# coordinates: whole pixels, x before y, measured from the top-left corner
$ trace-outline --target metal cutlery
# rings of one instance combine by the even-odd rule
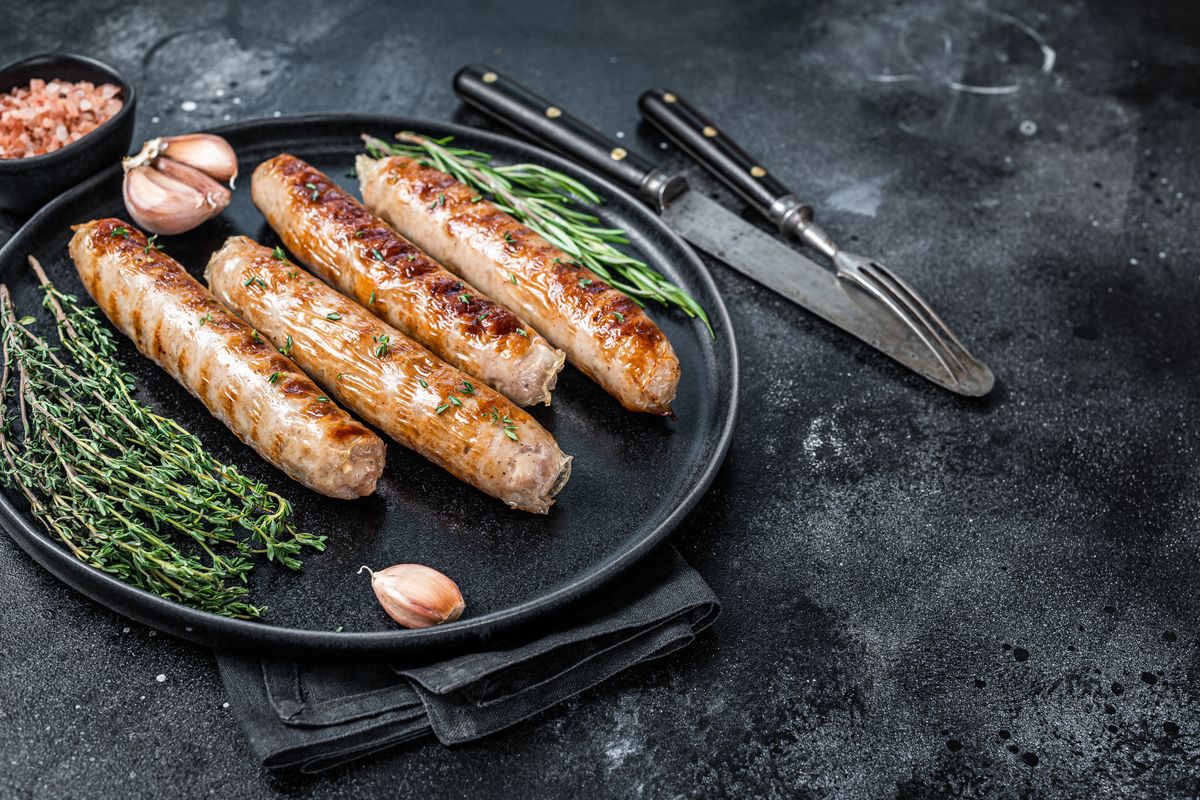
[[[835,274],[690,187],[682,175],[667,172],[515,82],[484,66],[467,66],[454,75],[454,89],[465,102],[623,183],[647,202],[684,238],[756,281],[776,291],[946,389],[963,395],[982,396],[991,390],[995,379],[987,366],[975,359],[928,304],[905,282],[878,262],[841,251],[829,236],[812,222],[812,211],[731,140],[673,92],[656,90],[643,94],[638,104],[647,119],[788,234],[815,247],[834,261]]]

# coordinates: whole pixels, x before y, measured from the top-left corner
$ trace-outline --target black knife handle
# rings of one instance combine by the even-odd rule
[[[668,187],[667,198],[687,187],[681,179],[667,176],[648,160],[629,150],[617,141],[609,138],[564,110],[487,66],[469,65],[458,70],[453,79],[454,90],[464,102],[515,128],[523,134],[547,144],[620,182],[652,202],[661,202]]]
[[[784,231],[798,234],[812,217],[812,208],[803,204],[779,181],[710,120],[675,92],[653,88],[643,93],[638,100],[639,109],[645,118],[713,174]]]

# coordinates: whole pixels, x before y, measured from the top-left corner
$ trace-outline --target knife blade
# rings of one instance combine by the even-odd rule
[[[691,190],[682,174],[670,174],[517,83],[486,66],[469,65],[460,69],[454,78],[454,89],[464,102],[534,138],[577,159],[631,188],[660,214],[666,223],[685,239],[741,273],[803,307],[936,384],[952,392],[973,396],[987,394],[995,381],[987,368],[962,380],[950,375],[932,351],[883,305],[864,292],[838,279],[835,274],[702,194]]]

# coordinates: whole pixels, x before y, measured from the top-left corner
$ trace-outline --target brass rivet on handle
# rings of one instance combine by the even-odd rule
[[[487,72],[482,76],[482,80],[486,83],[494,83],[498,78],[497,74],[493,72]]]
[[[673,93],[668,92],[663,94],[662,98],[664,102],[668,103],[672,103],[676,102],[677,98]]]
[[[557,107],[551,106],[546,109],[545,114],[547,117],[552,119],[560,117],[562,115],[562,111]]]
[[[619,161],[624,159],[628,154],[627,150],[621,147],[616,147],[611,151],[610,155],[613,160]]]
[[[755,165],[750,169],[750,173],[753,177],[758,178],[764,177],[766,174],[766,170],[760,166]]]
[[[702,131],[704,136],[708,138],[713,138],[718,135],[718,131],[714,127],[710,126],[705,126]]]

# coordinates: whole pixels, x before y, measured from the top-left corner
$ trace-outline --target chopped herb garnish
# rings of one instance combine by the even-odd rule
[[[367,229],[361,229],[355,233],[355,238],[363,238],[368,233]]]
[[[418,381],[419,385],[423,388],[428,388],[428,384],[423,378],[419,378]]]
[[[311,190],[310,200],[316,201],[319,195],[319,191],[315,184],[309,182],[305,182],[305,187]]]
[[[373,289],[369,298],[368,304],[374,304],[375,302],[376,294],[376,290]]]
[[[504,234],[504,238],[507,243],[511,245],[516,243],[514,237],[509,233],[507,232]]]
[[[380,261],[384,260],[383,256],[378,249],[372,248],[370,252],[375,260]]]
[[[255,276],[251,276],[245,280],[244,285],[245,286],[249,286],[256,280]]]
[[[479,323],[483,323],[490,315],[490,312],[485,312],[478,317],[477,320]]]
[[[458,291],[462,290],[466,286],[461,282],[456,282],[453,288],[454,291]]]
[[[459,296],[460,301],[466,304],[468,304],[472,301],[469,294],[464,293]]]
[[[517,278],[514,273],[510,272],[509,271],[509,276],[510,282],[516,285],[518,282]]]
[[[285,341],[285,346],[278,351],[285,356],[289,356],[292,350],[293,346],[293,340],[291,336],[287,334]]]
[[[469,381],[463,380],[463,387],[461,390],[464,394],[471,395],[475,394],[475,388]]]
[[[252,330],[252,339],[257,342],[261,342],[261,338],[257,330]]]
[[[455,396],[450,394],[449,401],[457,407],[462,407],[462,402]]]
[[[416,254],[414,253],[409,253],[406,258],[410,261],[415,261],[416,259]]]
[[[590,279],[586,278],[582,278],[577,282],[581,288],[585,288],[594,282]]]
[[[487,153],[468,148],[451,146],[449,137],[433,138],[409,132],[396,134],[397,142],[389,142],[369,136],[363,136],[369,154],[377,158],[398,155],[432,161],[437,169],[452,176],[470,187],[472,203],[478,198],[493,199],[525,227],[510,229],[518,244],[527,229],[532,229],[551,241],[567,245],[571,254],[560,253],[563,261],[570,259],[587,268],[609,286],[625,293],[638,303],[654,300],[680,309],[690,316],[698,316],[708,325],[704,311],[696,300],[645,263],[623,252],[622,246],[630,243],[620,230],[604,227],[601,220],[575,207],[575,200],[599,206],[604,199],[576,179],[539,165],[527,164],[495,165]]]
[[[514,429],[505,426],[504,430],[504,434],[509,438],[514,441],[518,441],[518,438],[516,434]]]
[[[27,315],[18,320],[18,324],[24,326],[32,324],[35,322],[35,317]]]
[[[448,403],[443,403],[436,408],[435,411],[436,414],[440,415],[450,407]]]
[[[341,320],[341,315],[336,312],[331,312],[326,315],[326,319],[333,321]]]
[[[118,226],[112,230],[112,236],[123,239],[128,238],[130,233],[129,229],[123,226]]]
[[[330,402],[329,398],[325,396],[321,396],[316,398],[316,402],[322,403],[326,403]]]
[[[254,282],[262,288],[267,288],[267,284],[260,278],[255,277]]]
[[[483,199],[481,195],[476,195],[472,197],[471,196],[470,201],[472,203],[477,203],[481,201]]]
[[[161,245],[155,244],[159,234],[152,234],[148,239],[143,251],[145,254],[149,254],[152,249],[162,250],[163,248]]]
[[[613,311],[612,314],[617,320],[619,322],[624,322],[625,318],[623,314],[617,311]]]
[[[277,260],[283,261],[287,261],[286,255],[280,246],[276,246],[273,251],[273,257]]]
[[[212,321],[212,317],[211,313],[207,313],[201,317],[199,323],[201,327],[205,326],[207,323]]]
[[[373,337],[373,340],[378,344],[374,352],[377,357],[382,358],[389,352],[389,343],[390,339],[389,335],[384,334]]]
[[[524,337],[528,338],[528,334],[525,329],[521,328],[518,328],[514,331],[518,334]]]
[[[268,379],[270,384],[276,384],[281,376],[281,372],[273,372]]]

